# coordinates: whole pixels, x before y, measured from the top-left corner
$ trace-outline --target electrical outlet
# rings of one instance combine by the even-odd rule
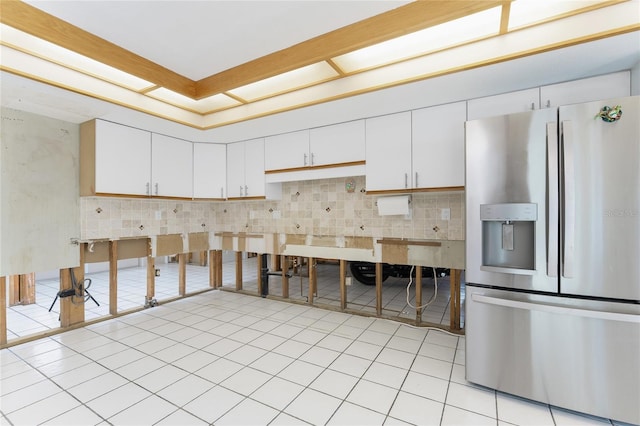
[[[441,220],[445,221],[449,221],[450,219],[450,208],[444,208],[442,209],[441,210]]]
[[[155,219],[157,220],[161,220],[162,218],[162,214],[160,210],[156,210],[155,213]]]
[[[345,285],[347,286],[351,286],[352,282],[352,277],[348,277],[350,276],[346,277],[345,278]]]

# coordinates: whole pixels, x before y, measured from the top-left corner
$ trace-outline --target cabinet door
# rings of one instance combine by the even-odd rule
[[[310,147],[311,165],[326,165],[347,163],[365,160],[365,124],[364,120],[358,120],[324,127],[316,128],[310,130]]]
[[[194,167],[193,179],[194,191],[194,198],[206,198],[208,199],[215,198],[225,199],[226,177],[226,146],[221,144],[194,143],[193,161]]]
[[[302,167],[311,165],[311,160],[309,156],[309,130],[288,133],[266,137],[264,140],[264,150],[265,152],[264,165],[265,170],[283,170]]]
[[[466,102],[459,102],[412,111],[412,146],[413,188],[424,188],[462,187],[465,183],[464,171],[465,167],[464,145],[465,141],[464,125],[466,118]]]
[[[539,88],[533,88],[524,90],[506,93],[498,95],[474,99],[467,101],[468,113],[468,120],[473,120],[488,117],[529,111],[539,108],[539,100],[540,92]]]
[[[227,145],[227,198],[235,198],[244,196],[245,190],[245,142],[235,142]]]
[[[96,120],[95,139],[95,192],[100,193],[134,195],[149,195],[151,172],[151,133],[146,131],[100,120]]]
[[[366,138],[366,191],[408,189],[411,183],[411,112],[404,112],[365,120]]]
[[[246,141],[245,142],[245,187],[244,196],[257,197],[265,196],[265,181],[264,166],[265,162],[264,139],[262,138]]]
[[[193,145],[191,142],[158,134],[152,134],[152,195],[157,196],[163,196],[193,198]]]
[[[571,104],[594,101],[604,99],[617,98],[630,96],[630,75],[629,71],[615,73],[583,79],[541,87],[541,101],[543,107],[554,107]]]

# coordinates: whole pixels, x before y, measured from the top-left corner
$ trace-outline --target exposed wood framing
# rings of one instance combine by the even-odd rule
[[[236,290],[242,290],[243,282],[243,260],[242,258],[243,252],[237,251],[235,254],[236,280],[235,287],[236,285]]]
[[[6,277],[0,275],[0,345],[5,345],[7,342],[7,322],[6,311],[7,307],[6,286]]]
[[[118,310],[117,302],[118,300],[117,294],[118,272],[118,241],[109,241],[109,311],[110,315],[116,315]]]

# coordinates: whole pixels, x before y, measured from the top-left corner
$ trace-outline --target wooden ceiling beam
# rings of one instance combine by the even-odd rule
[[[494,7],[509,3],[509,0],[463,1],[429,0],[419,0],[386,12],[341,28],[218,73],[198,81],[196,89],[196,100],[223,92],[267,78],[343,54],[400,36]]]
[[[24,32],[50,42],[158,85],[192,98],[196,96],[196,85],[194,81],[133,53],[119,46],[81,29],[26,3],[16,0],[1,0],[0,22]]]

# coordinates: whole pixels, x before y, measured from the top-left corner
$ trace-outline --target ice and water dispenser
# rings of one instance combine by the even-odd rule
[[[482,270],[498,272],[521,274],[535,274],[535,227],[537,219],[537,205],[530,203],[506,203],[504,204],[485,204],[480,206],[480,216],[482,223]]]

